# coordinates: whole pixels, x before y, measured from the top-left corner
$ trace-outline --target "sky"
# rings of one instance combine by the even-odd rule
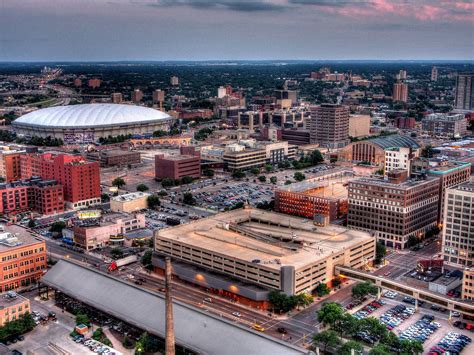
[[[260,60],[270,59],[333,60],[370,59],[375,60],[474,60],[474,0],[87,0],[0,0],[0,61],[107,61],[130,60]]]

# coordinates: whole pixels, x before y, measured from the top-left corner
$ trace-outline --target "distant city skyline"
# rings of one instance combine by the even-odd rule
[[[469,0],[435,0],[429,1],[401,0],[275,0],[271,1],[229,0],[53,0],[3,0],[0,13],[0,61],[83,61],[184,60],[369,60],[472,60],[474,56],[473,44],[474,36],[474,3]]]

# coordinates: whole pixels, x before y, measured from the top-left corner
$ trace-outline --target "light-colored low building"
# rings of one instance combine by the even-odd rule
[[[203,219],[178,226],[161,230],[155,232],[155,253],[162,256],[169,256],[179,261],[197,266],[205,270],[220,274],[222,278],[232,278],[271,290],[280,290],[290,295],[313,291],[320,283],[330,282],[334,277],[334,267],[338,264],[360,269],[375,258],[375,239],[367,232],[353,230],[337,226],[317,227],[309,220],[257,209],[245,208],[219,214]],[[238,287],[231,287],[226,291],[240,296]],[[197,279],[202,277],[196,274]]]
[[[349,136],[354,138],[361,137],[369,136],[370,132],[370,122],[371,120],[370,115],[350,115],[349,118]]]
[[[111,198],[110,203],[110,207],[113,212],[127,212],[125,213],[135,212],[144,209],[148,208],[147,199],[150,195],[149,193],[141,192],[132,192],[134,193],[129,193],[117,196]]]
[[[14,321],[24,314],[31,312],[30,307],[30,303],[29,299],[22,296],[12,291],[10,291],[0,296],[0,327],[2,327],[8,322]]]

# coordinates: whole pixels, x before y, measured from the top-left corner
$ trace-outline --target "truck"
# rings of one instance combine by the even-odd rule
[[[138,256],[136,255],[129,255],[129,256],[119,259],[112,261],[108,267],[108,271],[111,272],[121,267],[135,262],[138,261]]]

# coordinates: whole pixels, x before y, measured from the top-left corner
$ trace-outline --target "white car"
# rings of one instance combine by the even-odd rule
[[[232,315],[236,317],[241,317],[241,314],[238,312],[233,312]]]

